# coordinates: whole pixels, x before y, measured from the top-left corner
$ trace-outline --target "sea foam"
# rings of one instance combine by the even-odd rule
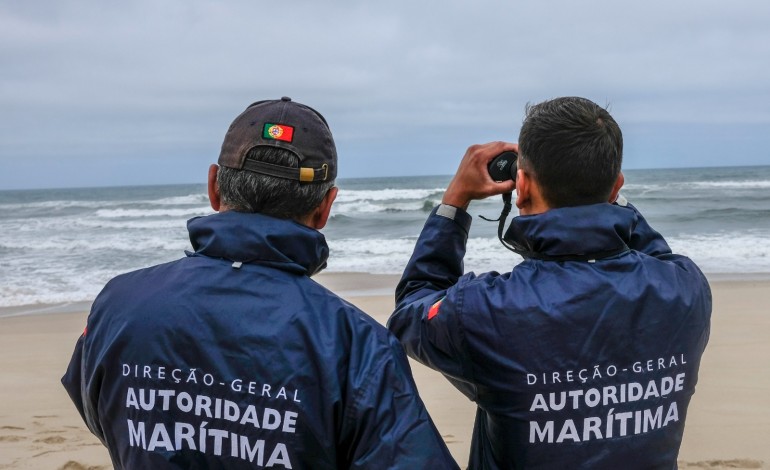
[[[110,278],[128,271],[181,258],[190,245],[186,228],[187,219],[212,213],[204,185],[183,185],[0,192],[0,307],[50,303],[91,301]],[[675,252],[691,257],[707,275],[770,274],[770,167],[664,170],[627,170],[623,194],[639,209],[654,228],[661,232]],[[429,211],[439,203],[451,176],[338,180],[340,191],[324,233],[331,248],[327,271],[401,274],[408,260]],[[472,202],[469,211],[473,217],[464,264],[467,272],[510,271],[522,258],[504,248],[497,239],[497,223],[480,221],[478,214],[495,219],[503,206],[499,196]]]

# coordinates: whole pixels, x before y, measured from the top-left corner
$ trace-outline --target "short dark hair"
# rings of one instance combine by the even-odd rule
[[[229,168],[220,166],[217,177],[217,183],[222,203],[230,209],[240,212],[257,213],[284,219],[301,220],[319,206],[326,194],[334,185],[334,181],[314,183],[302,183],[298,181],[259,174],[251,171]],[[295,168],[299,167],[299,159],[293,152],[282,148],[261,146],[250,149],[246,158]]]
[[[623,143],[620,128],[607,110],[587,99],[576,97],[564,97],[545,101],[535,105],[527,105],[525,118],[519,135],[520,166],[531,171],[533,177],[539,184],[546,202],[552,208],[607,202],[621,169]]]

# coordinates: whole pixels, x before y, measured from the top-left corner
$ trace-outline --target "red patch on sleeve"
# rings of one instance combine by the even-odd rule
[[[440,306],[444,299],[444,297],[433,304],[430,308],[428,314],[428,320],[430,320],[437,315],[438,315]]]

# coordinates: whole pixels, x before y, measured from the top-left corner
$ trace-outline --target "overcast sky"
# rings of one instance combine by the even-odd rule
[[[766,0],[626,0],[395,1],[379,2],[146,0],[113,2],[3,0],[0,4],[0,189],[204,182],[208,165],[216,160],[224,134],[232,119],[254,100],[287,96],[318,109],[330,123],[340,155],[340,177],[452,174],[467,145],[493,140],[516,141],[526,103],[564,95],[581,95],[608,107],[624,131],[626,168],[644,168],[770,164],[770,3]]]

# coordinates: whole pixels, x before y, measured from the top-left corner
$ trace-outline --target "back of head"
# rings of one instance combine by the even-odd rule
[[[619,127],[608,111],[587,99],[576,97],[563,97],[528,106],[519,137],[519,165],[537,181],[547,204],[553,208],[600,203],[607,201],[620,172],[622,161],[622,135]]]
[[[233,121],[225,137],[218,162],[220,168],[217,174],[217,182],[221,201],[228,209],[243,212],[259,213],[279,218],[300,220],[316,208],[334,183],[336,177],[337,157],[335,145],[328,125],[322,115],[310,107],[294,102],[285,97],[278,100],[269,100],[253,103]]]

